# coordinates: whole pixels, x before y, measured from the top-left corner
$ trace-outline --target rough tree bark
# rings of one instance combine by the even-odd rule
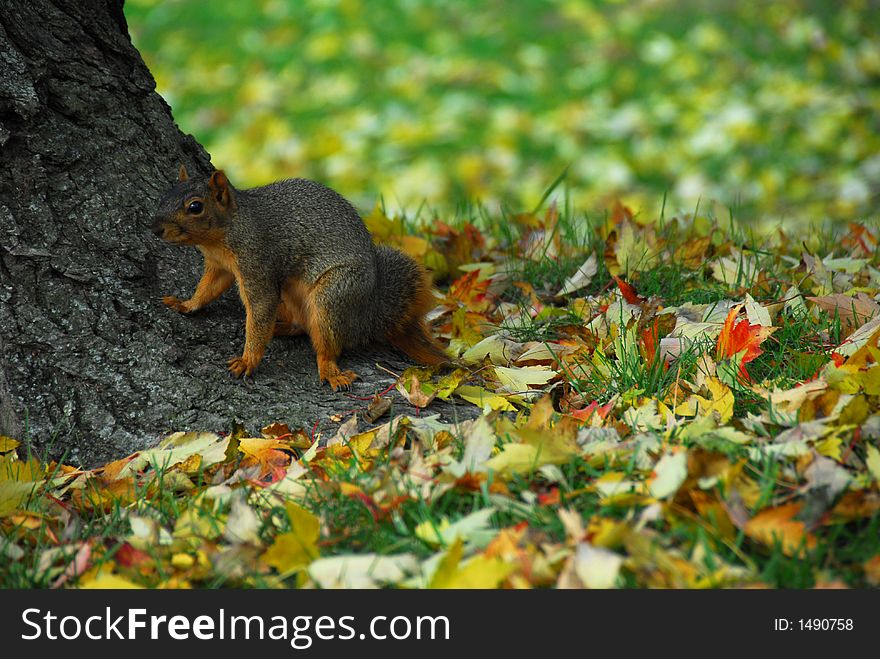
[[[0,410],[0,433],[24,438],[55,457],[66,452],[66,461],[91,466],[150,445],[168,431],[189,429],[224,430],[237,418],[253,431],[274,420],[311,427],[317,420],[325,433],[334,431],[329,416],[362,406],[366,403],[319,386],[311,347],[305,338],[274,339],[253,383],[236,382],[227,375],[225,360],[241,351],[244,313],[234,290],[192,318],[172,313],[158,301],[162,294],[189,295],[199,277],[200,258],[194,249],[171,249],[148,231],[156,198],[173,182],[181,162],[193,173],[210,171],[209,155],[193,138],[180,132],[129,36],[120,0],[0,0]],[[384,388],[393,379],[376,366],[377,361],[398,372],[408,365],[392,352],[342,356],[346,365],[362,375],[351,393],[364,397]],[[448,418],[467,411],[438,408]],[[397,411],[407,407],[396,397]]]

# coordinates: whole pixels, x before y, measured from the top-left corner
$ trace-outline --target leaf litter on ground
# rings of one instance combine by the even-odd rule
[[[526,588],[880,586],[880,276],[876,226],[851,224],[832,243],[786,236],[781,230],[759,243],[742,229],[688,216],[645,225],[619,203],[607,217],[595,223],[560,215],[558,208],[512,216],[504,232],[438,223],[416,244],[397,232],[373,232],[435,266],[442,293],[428,318],[451,358],[449,366],[408,368],[387,391],[377,391],[361,416],[337,416],[340,426],[330,438],[275,422],[253,437],[240,426],[229,432],[174,432],[156,446],[92,470],[39,460],[16,438],[0,437],[0,550],[6,559],[0,580],[6,586],[73,587],[285,587]],[[476,419],[448,423],[432,412],[433,402],[452,398],[481,410]],[[416,411],[390,417],[392,389]],[[569,222],[582,232],[580,244],[560,239],[559,224]],[[369,220],[378,227],[387,220],[378,209]]]

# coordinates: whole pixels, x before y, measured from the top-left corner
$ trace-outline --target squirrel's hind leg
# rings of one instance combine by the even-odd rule
[[[306,328],[316,353],[319,376],[321,382],[327,381],[334,390],[348,389],[357,376],[352,370],[341,371],[336,361],[344,348],[358,342],[356,337],[352,335],[351,319],[358,314],[358,308],[363,299],[362,291],[358,290],[358,285],[369,281],[366,276],[359,277],[353,266],[345,269],[329,270],[315,283],[308,295],[304,309],[306,317]]]

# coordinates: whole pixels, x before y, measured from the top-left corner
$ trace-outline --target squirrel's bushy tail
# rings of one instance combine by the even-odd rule
[[[379,245],[375,247],[377,271],[375,310],[379,333],[393,346],[419,363],[426,365],[439,364],[450,360],[439,344],[430,335],[423,316],[434,307],[430,277],[425,270],[408,256],[393,248]]]

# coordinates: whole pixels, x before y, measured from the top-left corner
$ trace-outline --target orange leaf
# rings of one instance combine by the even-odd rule
[[[814,549],[817,543],[815,536],[807,532],[804,523],[794,518],[801,509],[801,503],[792,503],[763,511],[748,521],[744,529],[747,536],[767,546],[773,546],[778,542],[785,556],[794,556],[802,553],[804,547],[809,550]]]
[[[600,420],[604,420],[608,415],[614,406],[615,402],[614,400],[600,406],[597,401],[594,400],[584,408],[570,412],[571,416],[583,422],[589,421],[593,414],[596,413]]]
[[[746,318],[736,323],[736,317],[743,305],[737,305],[730,310],[718,338],[716,346],[716,360],[728,359],[740,353],[744,352],[740,365],[740,373],[746,381],[750,378],[744,368],[746,363],[750,362],[764,352],[758,346],[777,329],[760,325],[751,325]]]
[[[624,221],[629,221],[633,219],[634,215],[630,208],[621,203],[619,199],[616,199],[613,206],[610,221],[614,224],[620,224]]]
[[[291,434],[291,430],[287,424],[280,423],[276,422],[264,427],[260,431],[264,438],[275,439],[281,437],[285,437]]]

